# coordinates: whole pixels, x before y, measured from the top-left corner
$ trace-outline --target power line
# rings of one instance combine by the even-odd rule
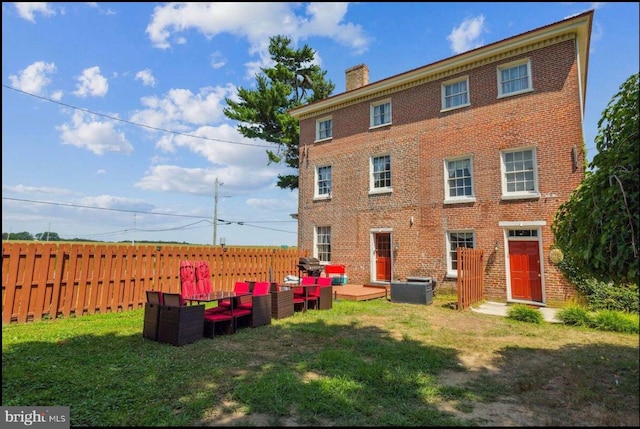
[[[224,143],[248,146],[257,147],[270,148],[274,147],[272,145],[256,144],[250,143],[236,142],[189,134],[165,129],[135,122],[120,118],[92,111],[88,109],[82,108],[68,104],[42,96],[30,93],[4,84],[3,87],[21,93],[53,103],[61,105],[66,107],[98,116],[140,127],[187,137]]]
[[[124,209],[107,208],[75,204],[32,200],[6,197],[2,197],[3,200],[7,200],[50,205],[67,207],[82,208],[97,210],[112,211],[139,214],[192,218],[200,219],[201,220],[184,226],[158,230],[128,229],[106,233],[85,235],[85,236],[104,235],[123,233],[132,231],[149,232],[158,232],[178,230],[204,222],[213,223],[211,219],[204,216],[186,215],[148,212]],[[280,223],[284,222],[291,223],[296,222],[295,220],[287,221],[244,221],[217,219],[217,221],[227,225],[237,224],[237,225],[269,230],[286,233],[297,234],[297,232],[255,225],[257,223]]]
[[[43,201],[5,197],[3,195],[2,199],[7,200],[31,203],[46,204],[50,205],[92,209],[98,210],[113,211],[160,216],[182,217],[191,218],[202,219],[206,221],[211,222],[210,218],[206,216],[186,215],[165,213],[149,212],[136,210],[109,208],[66,203]],[[290,223],[297,222],[294,220],[260,220],[238,221],[230,221],[219,219],[217,220],[225,223],[234,223],[243,224],[248,222],[253,223]]]

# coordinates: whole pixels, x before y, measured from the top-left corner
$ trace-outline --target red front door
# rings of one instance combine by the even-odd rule
[[[375,275],[376,281],[380,281],[387,282],[391,281],[391,240],[390,233],[379,233],[375,235],[376,277]]]
[[[512,299],[529,301],[542,302],[542,290],[540,265],[539,246],[537,241],[509,241],[509,255]]]

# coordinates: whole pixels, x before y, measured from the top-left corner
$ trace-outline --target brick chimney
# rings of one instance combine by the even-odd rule
[[[361,64],[350,68],[346,70],[346,91],[348,91],[356,89],[366,85],[369,83],[369,69],[365,64]]]

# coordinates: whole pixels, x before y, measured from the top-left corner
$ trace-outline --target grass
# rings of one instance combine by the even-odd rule
[[[541,323],[523,323],[507,318],[449,309],[449,302],[456,299],[438,294],[432,305],[394,304],[383,299],[361,302],[337,300],[331,310],[300,313],[267,326],[241,329],[238,333],[176,347],[142,338],[143,309],[119,313],[3,326],[3,406],[70,406],[72,426],[469,426],[500,425],[499,411],[515,403],[524,420],[517,423],[517,412],[506,410],[503,424],[542,425],[634,425],[638,414],[638,335],[603,331],[581,326]],[[602,324],[613,323],[606,317]]]

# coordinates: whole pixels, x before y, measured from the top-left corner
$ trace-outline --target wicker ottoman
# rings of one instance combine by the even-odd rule
[[[330,286],[326,287],[319,287],[319,300],[317,308],[321,310],[325,310],[332,309],[333,295],[332,297],[333,288]]]
[[[167,306],[161,305],[160,309],[157,340],[161,342],[169,343],[178,346],[191,343],[203,338],[204,326],[204,317],[205,305]]]
[[[293,316],[294,312],[293,295],[293,288],[288,290],[282,290],[275,292],[272,289],[271,296],[271,317],[275,319],[279,319],[288,317]]]

